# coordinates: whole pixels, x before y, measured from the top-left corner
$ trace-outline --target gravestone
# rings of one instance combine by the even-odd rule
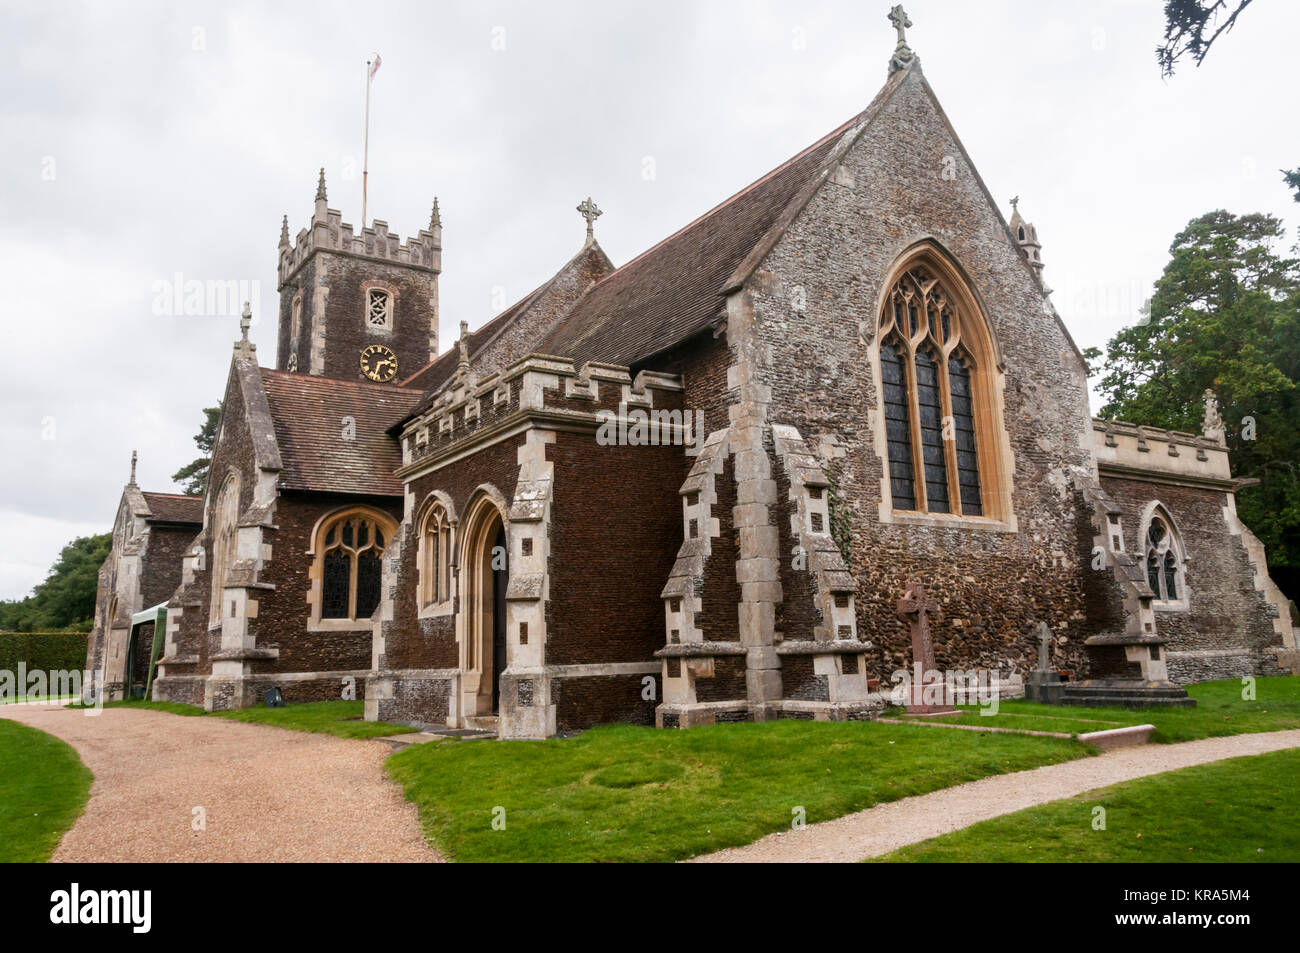
[[[1064,683],[1059,674],[1051,668],[1051,651],[1052,631],[1046,622],[1040,622],[1037,631],[1039,642],[1038,664],[1037,669],[1029,674],[1025,682],[1025,696],[1027,700],[1050,704],[1060,704],[1064,689]]]
[[[912,581],[897,606],[897,614],[910,625],[912,646],[912,669],[906,709],[908,714],[934,715],[953,712],[957,710],[950,702],[950,690],[942,680],[942,673],[937,673],[929,627],[929,613],[939,610],[939,603],[928,595],[920,581]],[[927,677],[940,679],[937,684],[926,685]]]

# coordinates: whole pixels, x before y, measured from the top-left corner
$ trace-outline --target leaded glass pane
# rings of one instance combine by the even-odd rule
[[[351,568],[351,556],[339,548],[326,553],[324,564],[321,618],[337,619],[349,617],[349,592]]]
[[[900,349],[893,340],[886,340],[881,347],[882,388],[885,411],[892,506],[901,510],[915,510],[916,506],[911,443],[911,435],[905,365]]]
[[[924,347],[916,354],[916,376],[919,416],[927,507],[930,512],[950,513],[946,472],[946,459],[942,433],[942,409],[938,379],[939,368],[930,350]]]
[[[1176,557],[1172,551],[1167,551],[1164,560],[1164,567],[1166,590],[1166,598],[1169,600],[1178,600],[1177,573]]]
[[[948,363],[950,393],[954,423],[954,435],[962,510],[965,515],[982,515],[980,480],[973,414],[973,407],[970,372],[965,363],[954,353]]]
[[[357,565],[357,619],[368,619],[378,606],[380,599],[382,576],[382,560],[376,551],[372,549],[359,554]]]

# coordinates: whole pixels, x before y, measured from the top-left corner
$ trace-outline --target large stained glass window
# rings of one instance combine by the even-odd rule
[[[889,293],[881,321],[880,374],[886,429],[891,497],[894,510],[978,516],[985,515],[977,434],[975,361],[962,339],[963,319],[951,294],[930,269],[920,264],[905,271]]]

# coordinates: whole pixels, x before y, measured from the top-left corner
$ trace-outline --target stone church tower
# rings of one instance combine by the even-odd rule
[[[291,244],[286,216],[282,224],[278,258],[280,306],[276,367],[280,370],[347,380],[367,379],[380,383],[397,382],[429,363],[438,354],[438,279],[441,269],[441,219],[435,198],[429,226],[404,243],[379,219],[358,234],[328,205],[324,173],[321,169],[312,219]]]

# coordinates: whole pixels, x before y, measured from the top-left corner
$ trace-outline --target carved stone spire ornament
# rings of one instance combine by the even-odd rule
[[[575,208],[586,221],[586,238],[589,243],[594,240],[594,222],[603,212],[597,207],[590,196]]]
[[[282,220],[282,226],[279,243],[281,247],[288,246],[290,243],[289,230],[286,213]]]
[[[136,483],[137,451],[133,449],[131,456],[131,463],[129,485],[134,487]]]
[[[429,230],[432,231],[441,225],[441,220],[438,200],[436,196],[433,201]]]
[[[1208,388],[1203,392],[1204,413],[1202,433],[1207,439],[1221,443],[1225,442],[1226,432],[1219,408],[1219,402],[1214,391]]]
[[[319,175],[318,186],[315,198],[318,201],[327,201],[327,196],[325,178],[325,172],[322,166]]]
[[[246,300],[240,319],[241,339],[235,343],[234,349],[237,355],[247,359],[254,359],[254,353],[257,347],[249,339],[249,332],[252,322],[251,303]]]
[[[898,37],[897,44],[889,65],[889,75],[893,74],[908,67],[916,58],[914,53],[908,45],[905,30],[913,25],[901,4],[895,4],[887,17],[896,30]]]
[[[459,370],[464,373],[468,373],[470,366],[468,343],[469,332],[467,321],[462,320],[460,323],[460,336],[457,343],[459,354]]]

